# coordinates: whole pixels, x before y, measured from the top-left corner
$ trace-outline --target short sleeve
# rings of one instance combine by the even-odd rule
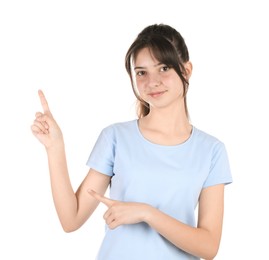
[[[91,168],[97,171],[106,175],[111,176],[113,175],[113,171],[115,152],[115,147],[114,143],[115,143],[113,140],[112,129],[108,128],[104,128],[106,129],[103,129],[98,138],[88,159],[86,164]]]
[[[212,154],[212,156],[210,168],[208,176],[205,182],[204,183],[203,188],[219,184],[228,184],[232,182],[232,178],[228,157],[227,152],[224,144],[220,142],[214,147]]]

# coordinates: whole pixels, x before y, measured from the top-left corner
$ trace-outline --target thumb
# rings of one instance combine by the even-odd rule
[[[104,196],[103,196],[96,192],[92,190],[88,190],[89,194],[94,197],[94,198],[100,202],[101,202],[107,206],[107,207],[111,207],[113,205],[114,201],[115,200],[112,200]]]

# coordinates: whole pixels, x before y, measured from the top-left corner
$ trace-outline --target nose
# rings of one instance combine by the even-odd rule
[[[156,74],[151,74],[153,75],[149,75],[148,80],[148,86],[151,87],[157,87],[161,85],[161,80],[160,75]]]

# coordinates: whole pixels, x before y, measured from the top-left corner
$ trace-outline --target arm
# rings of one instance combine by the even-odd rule
[[[168,240],[179,248],[193,255],[206,259],[213,259],[217,253],[220,241],[222,228],[223,215],[224,185],[221,184],[203,189],[201,193],[199,202],[198,223],[197,228],[189,226],[146,204],[140,203],[132,203],[115,201],[104,197],[92,191],[91,195],[101,202],[108,206],[108,209],[104,216],[106,222],[112,229],[123,224],[132,224],[140,222],[145,222]]]
[[[187,252],[205,259],[213,259],[217,253],[219,246],[221,236],[223,217],[223,205],[224,185],[216,185],[203,190],[201,194],[199,203],[198,222],[197,228],[189,226],[153,208],[151,208],[145,218],[145,222],[146,222],[163,236],[178,247]]]
[[[52,192],[54,202],[58,216],[63,228],[66,232],[70,232],[79,228],[93,212],[99,203],[87,194],[87,189],[96,189],[100,194],[104,194],[110,181],[110,177],[100,173],[91,169],[86,177],[78,189],[76,193],[74,193],[69,177],[68,173],[63,136],[61,131],[51,113],[44,95],[43,92],[39,91],[40,100],[44,111],[36,113],[36,118],[31,128],[34,135],[45,147],[47,153],[49,168]]]

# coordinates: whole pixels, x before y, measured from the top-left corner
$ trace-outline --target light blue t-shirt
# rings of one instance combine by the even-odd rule
[[[201,190],[207,187],[218,184],[227,184],[232,182],[228,159],[224,144],[214,137],[194,127],[188,140],[179,145],[167,146],[155,144],[144,138],[139,129],[137,119],[126,122],[113,124],[103,129],[95,145],[87,162],[88,166],[104,174],[111,176],[110,197],[115,200],[130,202],[140,202],[149,204],[163,212],[191,226],[196,226],[195,211]],[[200,259],[186,253],[175,246],[150,227],[145,222],[131,225],[122,225],[113,230],[106,228],[105,236],[97,257],[98,260],[183,260]]]

